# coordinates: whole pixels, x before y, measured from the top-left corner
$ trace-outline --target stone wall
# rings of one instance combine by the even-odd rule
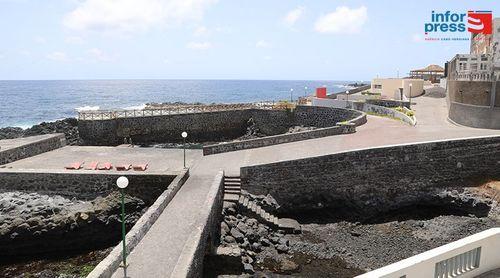
[[[322,156],[245,167],[241,167],[242,188],[254,194],[271,194],[281,206],[279,212],[285,213],[306,211],[323,208],[341,209],[351,209],[369,215],[413,204],[447,186],[463,186],[469,181],[476,179],[500,179],[500,136],[444,141],[437,141],[424,143],[399,145],[351,151]]]
[[[33,156],[59,148],[60,148],[66,145],[66,142],[64,134],[56,134],[44,139],[16,147],[8,149],[2,150],[0,148],[0,165],[6,164],[15,161],[29,157]],[[10,140],[15,140],[14,138]]]
[[[299,141],[336,135],[354,133],[355,131],[355,124],[350,125],[341,125],[333,127],[322,128],[309,131],[290,133],[253,139],[234,142],[211,145],[203,147],[203,155],[209,155],[227,152],[256,148],[274,145]]]
[[[266,135],[275,135],[287,132],[289,127],[296,125],[323,127],[332,127],[338,122],[346,121],[360,116],[359,112],[350,110],[312,107],[308,106],[299,106],[292,111],[286,110],[247,109],[212,112],[177,114],[171,115],[125,118],[119,118],[111,120],[79,120],[79,132],[86,145],[115,145],[123,143],[123,137],[131,137],[134,143],[147,143],[178,142],[182,141],[180,134],[184,131],[188,132],[188,141],[193,142],[227,141],[242,136],[247,130],[249,118],[252,118],[258,129]]]
[[[175,177],[163,175],[114,173],[114,174],[101,173],[97,174],[83,173],[49,173],[41,171],[33,172],[3,172],[0,176],[0,192],[12,191],[35,192],[40,194],[55,195],[59,195],[70,198],[74,197],[78,199],[89,200],[105,195],[116,189],[116,179],[120,176],[124,175],[129,179],[130,184],[127,188],[127,194],[141,199],[148,205],[152,204],[161,193],[165,190],[168,185]]]
[[[368,99],[367,98],[366,103],[374,105],[392,108],[404,106],[405,107],[410,108],[410,103],[409,101],[391,100],[385,99],[387,100],[381,99]]]

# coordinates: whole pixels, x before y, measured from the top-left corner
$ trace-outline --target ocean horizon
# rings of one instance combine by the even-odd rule
[[[76,116],[78,110],[119,109],[142,109],[147,103],[156,102],[174,102],[229,103],[290,100],[290,89],[293,89],[293,98],[313,94],[316,87],[326,86],[329,93],[337,93],[349,89],[348,84],[362,81],[306,80],[252,80],[218,79],[209,80],[197,79],[95,79],[93,80],[0,80],[0,98],[2,99],[0,113],[0,128],[9,126],[27,128],[45,121],[53,121]]]

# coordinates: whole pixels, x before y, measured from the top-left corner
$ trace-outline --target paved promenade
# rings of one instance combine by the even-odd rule
[[[500,130],[474,129],[455,125],[447,121],[446,113],[446,99],[423,97],[413,99],[418,125],[414,127],[392,119],[373,116],[368,116],[368,123],[357,128],[357,132],[353,134],[341,135],[259,148],[207,156],[198,160],[190,170],[191,176],[140,243],[129,256],[128,276],[132,278],[146,277],[169,277],[177,262],[179,256],[200,212],[200,205],[204,202],[215,175],[221,169],[225,170],[228,175],[239,175],[239,168],[248,165],[266,163],[335,153],[354,149],[376,147],[387,145],[479,136],[494,135],[500,135]],[[120,268],[113,277],[123,277],[123,273]]]

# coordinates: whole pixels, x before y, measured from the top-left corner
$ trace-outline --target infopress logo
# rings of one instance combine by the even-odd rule
[[[468,31],[472,33],[492,34],[492,12],[490,11],[468,11]]]
[[[450,11],[441,12],[432,11],[431,16],[431,21],[424,24],[424,29],[426,37],[426,40],[468,40],[470,36],[464,36],[466,32],[487,34],[492,34],[492,11],[469,11],[466,13],[454,13]],[[444,38],[443,35],[449,35]]]

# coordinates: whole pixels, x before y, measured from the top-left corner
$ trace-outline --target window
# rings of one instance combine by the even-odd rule
[[[382,85],[379,85],[377,84],[373,86],[375,87],[373,88],[378,89],[382,89]]]

